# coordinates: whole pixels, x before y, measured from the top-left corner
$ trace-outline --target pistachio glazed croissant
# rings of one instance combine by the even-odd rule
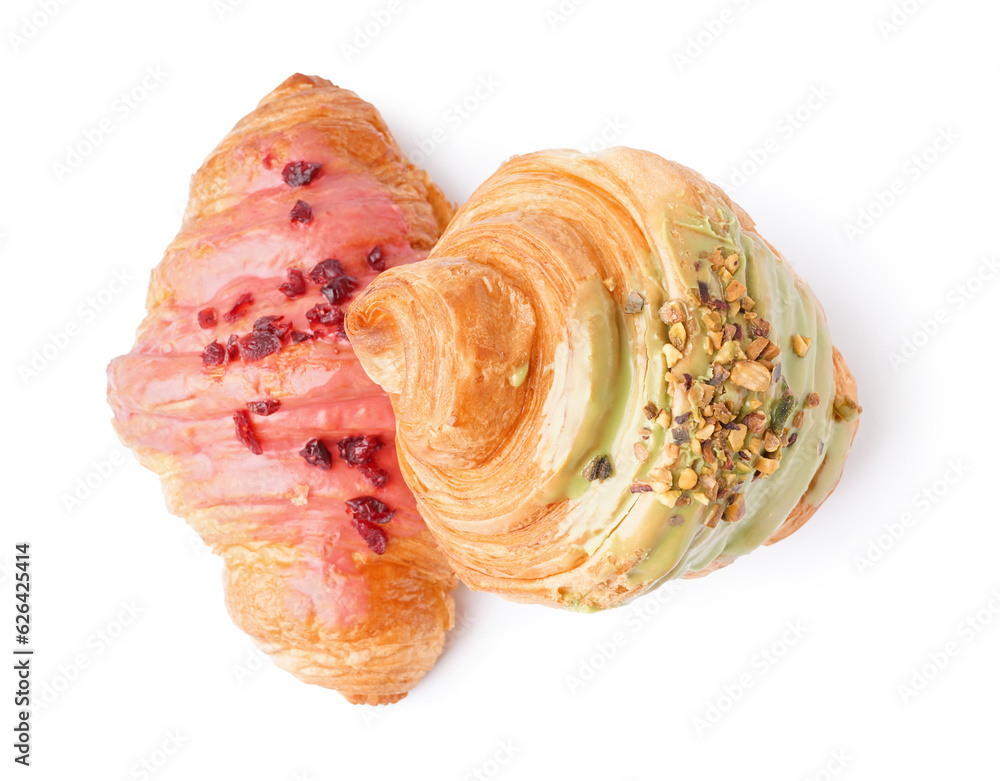
[[[515,599],[590,611],[617,605],[667,579],[703,575],[762,545],[782,539],[803,524],[836,486],[857,426],[856,384],[831,338],[820,304],[777,251],[760,237],[747,213],[694,171],[646,152],[620,148],[593,155],[551,151],[512,158],[484,183],[458,213],[426,261],[382,273],[350,307],[345,327],[366,372],[387,391],[395,409],[400,467],[428,524],[465,583]]]
[[[138,331],[135,347],[109,366],[109,398],[118,435],[161,480],[170,510],[184,517],[224,561],[227,606],[233,619],[276,663],[304,680],[338,690],[351,702],[378,704],[399,700],[433,666],[453,621],[453,573],[425,527],[400,476],[393,447],[394,424],[388,398],[363,374],[343,331],[343,306],[381,270],[423,259],[452,215],[450,205],[423,172],[409,165],[375,108],[327,81],[296,75],[275,90],[227,136],[195,175],[182,229],[153,273],[147,301],[148,314]]]

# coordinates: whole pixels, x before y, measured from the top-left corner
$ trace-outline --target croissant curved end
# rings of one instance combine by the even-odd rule
[[[430,528],[465,583],[518,600],[589,610],[617,605],[670,578],[704,574],[797,529],[834,489],[857,427],[859,408],[855,381],[834,345],[819,301],[778,252],[759,236],[749,215],[696,172],[647,152],[618,147],[592,156],[561,150],[520,156],[507,161],[462,207],[426,260],[381,274],[349,310],[345,326],[362,366],[388,392],[396,412],[399,465]]]

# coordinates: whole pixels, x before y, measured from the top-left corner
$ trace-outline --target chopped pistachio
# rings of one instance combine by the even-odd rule
[[[672,485],[673,476],[669,468],[662,466],[659,466],[649,469],[649,478],[657,482],[666,484],[666,487],[662,490],[668,490]]]
[[[685,519],[680,515],[673,515],[669,520],[669,525],[673,527],[678,527],[684,525]]]
[[[720,248],[716,247],[708,258],[713,270],[717,270],[723,267],[725,261]]]
[[[645,300],[641,293],[634,290],[630,292],[626,301],[624,311],[628,314],[637,314],[642,310],[645,304]]]
[[[752,319],[748,318],[749,322],[748,325],[752,336],[757,337],[761,336],[766,337],[769,335],[771,327],[770,323],[766,320],[760,317],[756,317]]]
[[[670,325],[684,321],[686,317],[684,306],[682,302],[678,300],[672,300],[663,304],[658,311],[658,315],[663,323]]]
[[[730,340],[725,342],[719,350],[715,358],[715,361],[720,364],[725,365],[733,361],[736,357],[739,350],[739,347],[735,341]]]
[[[723,337],[724,341],[729,341],[734,339],[736,332],[736,326],[732,324],[728,323],[723,327]]]
[[[841,393],[836,393],[834,400],[834,411],[836,416],[845,421],[853,421],[860,415],[862,409],[853,398]]]
[[[667,507],[673,508],[681,497],[683,493],[679,490],[672,490],[661,493],[657,492],[656,495],[658,500]]]
[[[706,424],[695,432],[695,439],[703,442],[708,440],[714,432],[714,424]]]
[[[723,334],[719,331],[710,331],[708,334],[709,345],[713,351],[717,351],[721,348],[723,341]]]
[[[729,273],[733,274],[737,271],[739,264],[739,257],[737,253],[732,253],[724,259],[724,267]]]
[[[742,422],[746,425],[747,429],[750,433],[757,434],[762,433],[764,429],[766,418],[763,413],[756,411],[745,416]]]
[[[769,340],[763,337],[758,337],[749,344],[746,350],[746,355],[749,360],[756,360],[769,343]]]
[[[757,470],[764,476],[768,476],[774,473],[777,469],[779,465],[779,461],[777,459],[762,457],[757,460],[756,466]]]
[[[643,412],[645,416],[648,420],[652,420],[656,417],[658,413],[658,409],[656,405],[652,402],[648,402],[643,408]]]
[[[772,362],[780,355],[781,351],[780,347],[772,341],[768,340],[760,355],[761,358]]]
[[[672,368],[680,361],[683,356],[679,350],[671,344],[665,344],[662,349],[662,351],[665,357],[668,368]]]
[[[650,484],[653,491],[659,494],[665,493],[671,489],[671,483],[663,481],[654,481]]]
[[[796,414],[793,420],[793,427],[797,428],[801,428],[804,422],[805,415],[803,410],[799,410]]]
[[[777,432],[781,432],[797,401],[793,394],[787,392],[778,402],[772,412],[772,417],[771,428]]]
[[[583,477],[590,482],[596,481],[603,481],[609,478],[613,474],[613,469],[609,458],[605,455],[596,457],[583,469]]]
[[[765,434],[763,442],[764,442],[764,447],[767,452],[773,452],[777,450],[781,447],[781,441],[772,430],[768,430]]]
[[[688,467],[680,472],[678,476],[677,485],[680,489],[685,490],[693,488],[698,483],[698,476],[692,468]]]
[[[740,301],[741,308],[748,313],[753,311],[755,305],[755,301],[752,298],[748,296],[744,296]]]
[[[738,424],[738,428],[729,431],[728,437],[728,441],[733,451],[738,451],[743,447],[748,429],[746,425],[742,424]]]
[[[733,279],[729,284],[725,291],[725,300],[728,302],[735,302],[742,298],[747,293],[747,287],[737,280]]]
[[[671,417],[669,411],[664,409],[659,412],[655,420],[656,424],[665,429],[669,428],[671,424]]]
[[[708,518],[704,521],[704,525],[710,528],[715,528],[723,513],[723,508],[721,504],[716,504]]]
[[[804,402],[804,407],[808,409],[817,407],[820,403],[821,399],[818,393],[813,392],[807,395]]]
[[[763,449],[764,443],[762,439],[758,437],[753,437],[748,445],[748,449],[752,455],[759,455]]]
[[[797,334],[792,337],[792,345],[794,353],[800,358],[804,358],[811,346],[811,339]]]
[[[771,376],[770,370],[756,362],[748,360],[746,361],[737,361],[732,368],[730,378],[736,385],[752,391],[763,392],[770,386]]]
[[[729,303],[727,311],[730,318],[737,317],[735,316],[739,314],[741,306],[739,301],[734,301]]]
[[[634,455],[639,462],[644,462],[648,460],[649,456],[649,450],[642,442],[636,442],[633,447]]]
[[[687,333],[683,323],[675,323],[669,327],[668,335],[670,342],[678,351],[683,350],[687,340]]]
[[[678,445],[670,442],[664,449],[659,462],[666,466],[670,466],[674,465],[679,457],[680,449]]]
[[[759,399],[755,398],[749,401],[749,405],[752,411],[756,411],[760,409],[762,405],[762,403]]]
[[[699,478],[699,482],[708,498],[714,501],[717,496],[718,490],[718,484],[714,474],[702,474]]]
[[[718,312],[713,311],[709,311],[702,314],[702,319],[709,331],[718,331],[722,330],[723,326],[722,320]]]
[[[691,496],[693,500],[703,505],[708,505],[710,501],[709,497],[702,492],[696,491],[697,492],[692,492]]]
[[[745,499],[744,494],[740,493],[731,498],[728,505],[725,510],[725,516],[727,521],[731,523],[735,523],[743,518],[745,514]]]

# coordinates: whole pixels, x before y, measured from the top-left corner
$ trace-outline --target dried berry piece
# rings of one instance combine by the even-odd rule
[[[231,334],[227,342],[226,349],[226,355],[225,360],[226,364],[236,359],[239,355],[239,337],[235,334]]]
[[[789,436],[786,448],[792,446],[797,440],[798,435],[797,432],[794,432]]]
[[[675,417],[675,422],[678,424],[684,424],[689,420],[691,416],[691,412],[685,412]]]
[[[235,424],[237,439],[256,455],[262,454],[263,450],[251,426],[249,416],[247,412],[242,409],[234,413],[233,418]]]
[[[387,471],[373,464],[360,464],[357,468],[365,478],[377,488],[383,488],[387,484],[389,476]]]
[[[728,310],[729,306],[727,302],[721,299],[714,299],[711,301],[711,305],[715,310],[722,311]]]
[[[366,261],[370,268],[380,272],[385,270],[385,263],[382,252],[379,246],[376,246],[367,254]]]
[[[378,555],[384,554],[387,547],[388,537],[384,530],[372,524],[355,519],[354,524],[359,533],[362,537],[369,548]]]
[[[318,263],[310,272],[310,279],[317,284],[322,285],[344,275],[345,271],[340,261],[333,258],[329,258]]]
[[[213,307],[209,307],[202,310],[198,313],[198,318],[199,326],[203,329],[213,328],[218,322],[217,310]]]
[[[324,470],[329,470],[332,466],[332,455],[324,443],[319,438],[315,438],[308,441],[305,446],[299,453],[310,465],[318,467]]]
[[[239,338],[239,350],[241,358],[245,361],[250,362],[258,361],[269,355],[280,351],[282,345],[279,337],[274,333],[268,330],[255,330],[250,333]]]
[[[228,322],[234,322],[243,317],[249,307],[255,302],[252,294],[248,292],[240,295],[231,310],[224,315],[224,319]]]
[[[707,303],[709,300],[709,288],[707,282],[699,280],[698,282],[699,298],[702,303]]]
[[[289,163],[283,168],[282,177],[286,184],[292,187],[299,187],[307,185],[311,182],[315,175],[321,169],[321,164],[313,163],[308,163],[304,161],[295,161]]]
[[[583,477],[590,482],[596,481],[603,481],[609,478],[613,472],[613,468],[609,458],[606,456],[600,456],[595,458],[583,469]]]
[[[676,444],[686,443],[690,441],[690,435],[687,430],[680,428],[673,428],[671,431],[672,441]]]
[[[349,465],[354,466],[370,462],[383,445],[377,436],[365,435],[356,435],[339,440],[337,444],[340,455]]]
[[[290,332],[290,342],[293,344],[298,344],[304,341],[310,340],[314,338],[313,334],[308,333],[293,329]]]
[[[343,312],[338,308],[325,304],[318,304],[305,313],[307,321],[312,325],[334,325],[339,322],[343,322],[344,316]]]
[[[377,498],[370,496],[364,496],[346,500],[345,503],[354,520],[363,522],[383,524],[388,522],[394,517],[395,512]]]
[[[278,286],[278,290],[284,294],[289,300],[294,299],[304,294],[307,286],[305,276],[302,270],[296,268],[292,268],[287,271],[288,281]]]
[[[311,206],[302,200],[297,200],[295,204],[289,213],[289,219],[293,222],[308,223],[312,221],[313,215]]]
[[[224,363],[226,356],[226,350],[216,341],[214,340],[204,348],[202,355],[202,360],[205,365],[218,365]]]
[[[256,319],[253,328],[254,332],[262,332],[276,336],[281,340],[285,339],[291,329],[291,324],[282,322],[285,316],[267,316]]]
[[[357,288],[358,284],[355,278],[347,275],[343,275],[332,280],[322,287],[321,291],[330,304],[338,304],[350,297],[351,293]]]
[[[266,417],[274,413],[280,408],[281,404],[278,399],[269,398],[258,401],[252,401],[247,403],[247,409],[252,413],[257,415]]]

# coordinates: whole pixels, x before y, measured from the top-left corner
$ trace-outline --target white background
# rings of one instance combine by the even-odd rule
[[[31,541],[36,698],[31,769],[12,766],[12,695],[0,696],[3,778],[139,778],[165,744],[175,752],[149,776],[156,779],[655,779],[995,779],[1000,637],[996,463],[996,261],[1000,7],[986,0],[672,2],[482,3],[436,0],[360,3],[175,0],[169,3],[7,1],[0,22],[0,139],[4,155],[0,210],[0,264],[4,276],[3,487],[0,653],[13,650],[13,543]],[[509,604],[491,595],[457,591],[460,629],[436,668],[404,702],[382,710],[352,707],[334,692],[304,684],[260,659],[224,612],[219,563],[163,505],[157,481],[116,441],[105,400],[105,364],[132,345],[150,271],[178,227],[190,174],[236,121],[294,71],[325,76],[377,105],[407,152],[424,151],[424,166],[458,203],[508,155],[549,147],[589,147],[608,141],[649,149],[696,168],[729,189],[812,286],[825,306],[834,336],[857,376],[865,415],[841,487],[803,531],[704,580],[686,582],[606,614],[587,616]],[[87,155],[86,138],[104,119],[112,129]],[[73,323],[78,331],[60,350],[48,346]],[[76,504],[70,500],[86,480],[101,484]],[[4,661],[3,693],[14,690],[12,666]],[[54,356],[28,375],[36,350]],[[129,107],[119,96],[134,91],[143,98]],[[132,281],[108,288],[116,271]]]

